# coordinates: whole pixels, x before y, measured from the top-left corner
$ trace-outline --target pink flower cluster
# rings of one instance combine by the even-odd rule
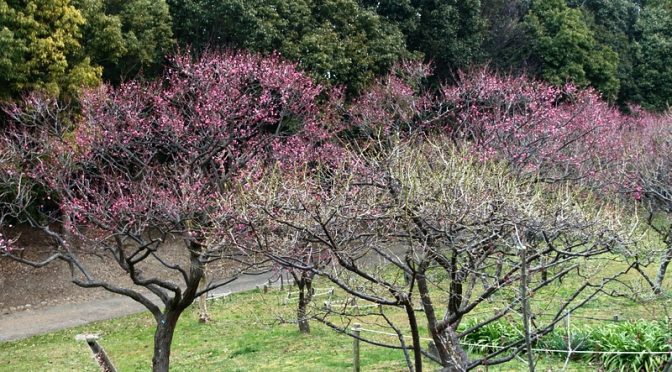
[[[558,87],[523,77],[502,77],[481,69],[470,74],[461,74],[458,85],[444,87],[442,101],[448,112],[448,119],[445,127],[453,137],[463,139],[470,143],[480,158],[502,157],[511,164],[525,171],[541,172],[546,176],[594,177],[604,170],[606,165],[619,162],[624,146],[622,132],[636,125],[636,121],[608,104],[594,90],[579,90],[573,85]]]
[[[285,168],[304,165],[319,158],[336,157],[339,149],[329,143],[331,133],[325,123],[319,120],[318,96],[322,93],[322,87],[316,84],[294,64],[273,55],[267,57],[243,52],[212,52],[195,61],[188,53],[178,54],[171,59],[169,68],[161,80],[152,82],[131,81],[118,87],[103,86],[85,93],[81,101],[83,116],[70,140],[65,142],[53,137],[41,142],[54,144],[46,157],[40,149],[38,157],[50,161],[40,163],[34,177],[58,193],[62,211],[73,215],[79,222],[117,231],[135,230],[180,224],[184,221],[203,227],[231,212],[228,199],[238,184],[254,179],[263,165],[279,163]],[[20,117],[29,103],[22,109],[17,106],[14,114]],[[37,151],[33,146],[26,151]]]
[[[430,110],[431,99],[429,95],[417,92],[413,85],[430,73],[429,66],[416,62],[404,62],[392,68],[391,73],[379,79],[366,91],[352,103],[348,109],[351,125],[363,135],[379,139],[401,131],[406,132],[419,129],[420,115]]]

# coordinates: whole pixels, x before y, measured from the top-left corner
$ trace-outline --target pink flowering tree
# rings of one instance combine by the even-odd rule
[[[346,117],[360,136],[350,143],[353,151],[329,177],[305,178],[296,184],[282,183],[287,189],[267,197],[272,201],[257,207],[267,215],[251,222],[260,237],[249,243],[286,265],[323,276],[354,298],[374,304],[378,308],[363,314],[368,317],[376,317],[398,335],[398,344],[357,335],[370,344],[403,350],[409,370],[422,370],[423,355],[441,364],[447,370],[465,370],[487,365],[505,363],[526,352],[533,366],[532,344],[555,327],[567,313],[579,309],[632,267],[608,277],[587,276],[565,297],[554,300],[553,318],[542,321],[536,315],[547,301],[530,298],[536,293],[580,271],[583,261],[624,250],[628,229],[621,226],[618,208],[588,197],[591,191],[568,181],[585,180],[603,187],[608,169],[619,160],[623,146],[621,130],[633,124],[633,119],[621,115],[589,91],[577,91],[573,87],[555,88],[521,78],[503,78],[485,73],[463,77],[459,86],[445,89],[438,99],[417,93],[412,86],[393,74],[381,79],[348,107]],[[515,313],[521,314],[524,333],[519,340],[471,360],[459,342],[491,323],[510,317]],[[275,248],[288,238],[330,258],[335,265],[326,269]],[[348,326],[333,320],[352,319],[353,313],[347,307],[326,309],[317,319],[340,332],[350,333]],[[498,311],[476,317],[486,302],[500,301],[502,293],[514,293],[502,302]],[[422,346],[419,325],[424,320],[434,344],[432,352]],[[405,322],[397,323],[387,315],[393,307],[406,312]],[[405,338],[403,328],[409,329],[410,340]],[[423,312],[416,312],[420,302]],[[531,177],[542,182],[529,182]]]
[[[640,258],[644,264],[657,261],[658,268],[654,277],[650,277],[643,270],[639,270],[655,294],[662,294],[664,281],[672,258],[672,160],[669,155],[672,151],[672,121],[668,115],[655,115],[637,110],[638,126],[628,134],[628,144],[623,161],[623,178],[621,190],[630,198],[636,199],[647,214],[646,223],[658,238],[662,248],[651,242],[646,248],[644,257]]]
[[[0,235],[0,251],[5,252],[10,252],[12,249],[12,242],[5,238],[3,234],[1,232]]]
[[[431,66],[415,61],[404,61],[395,65],[388,74],[378,79],[359,96],[349,103],[345,109],[347,121],[347,129],[354,134],[353,138],[365,153],[373,154],[377,150],[389,149],[400,136],[406,136],[419,131],[434,117],[431,96],[429,92],[422,90],[422,81],[431,74]]]
[[[477,70],[468,74],[462,73],[456,86],[444,86],[439,105],[445,113],[441,125],[456,141],[466,144],[482,159],[501,158],[523,173],[538,175],[540,180],[550,182],[566,179],[588,179],[606,181],[604,173],[612,165],[617,164],[623,149],[622,130],[633,125],[633,119],[611,106],[593,90],[578,90],[575,86],[569,85],[558,87],[524,77],[498,76],[486,70]]]
[[[7,156],[0,168],[4,188],[11,190],[14,197],[2,206],[3,221],[14,219],[41,229],[54,240],[54,253],[43,260],[27,261],[5,247],[7,238],[3,238],[3,255],[33,266],[43,266],[55,260],[65,260],[73,269],[73,283],[83,287],[99,287],[131,298],[145,306],[157,320],[154,344],[153,371],[167,371],[175,326],[181,314],[196,298],[235,279],[236,275],[202,284],[206,265],[227,258],[241,264],[240,272],[250,269],[259,270],[265,259],[236,248],[235,237],[242,231],[234,221],[237,194],[258,178],[258,171],[267,164],[278,164],[283,169],[308,162],[331,151],[326,141],[330,132],[319,124],[316,100],[322,89],[294,66],[275,56],[265,57],[244,53],[223,52],[206,54],[195,62],[188,54],[175,55],[162,79],[147,83],[131,81],[116,88],[105,86],[86,93],[81,102],[82,115],[75,125],[54,119],[38,124],[31,100],[5,109],[14,122],[3,134],[0,151]],[[77,256],[84,251],[95,253],[116,264],[127,273],[133,285],[102,281],[92,275]],[[38,208],[37,213],[23,213],[30,205],[31,190],[24,185],[47,189],[56,206],[52,208]],[[163,254],[169,244],[180,244],[183,260],[172,260]],[[159,265],[172,275],[151,275],[146,268],[149,261]],[[54,224],[63,226],[63,231],[53,231]],[[159,298],[158,304],[147,293]]]

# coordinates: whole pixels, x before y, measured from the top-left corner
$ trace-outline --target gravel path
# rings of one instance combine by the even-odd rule
[[[23,339],[35,335],[42,334],[86,324],[96,321],[106,320],[146,311],[145,307],[125,296],[115,295],[116,296],[104,299],[94,299],[86,302],[75,304],[63,304],[8,314],[0,315],[0,342]],[[272,273],[250,276],[244,275],[231,283],[212,292],[216,293],[238,292],[253,289],[258,285],[266,284]],[[159,302],[158,298],[154,298],[154,302]]]

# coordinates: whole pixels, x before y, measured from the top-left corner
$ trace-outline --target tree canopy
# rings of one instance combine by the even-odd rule
[[[178,41],[200,50],[230,45],[264,53],[278,51],[286,58],[296,61],[321,82],[335,85],[344,84],[353,92],[359,91],[377,75],[383,74],[393,63],[406,54],[403,37],[398,28],[375,13],[362,7],[355,0],[256,0],[252,1],[230,0],[220,1],[199,0],[195,1],[170,1],[175,33]]]
[[[635,100],[642,103],[646,107],[659,110],[668,109],[671,103],[672,91],[672,4],[663,1],[654,3],[643,9],[640,17],[636,25],[636,32],[637,40],[634,46],[634,54],[635,66],[633,70],[634,92]]]
[[[103,77],[113,82],[118,82],[131,78],[141,70],[151,76],[157,75],[161,70],[165,55],[169,53],[174,43],[172,36],[172,22],[168,6],[165,0],[156,1],[152,0],[73,0],[74,4],[82,13],[86,20],[86,24],[82,28],[82,41],[87,55],[91,58],[92,62],[104,68]]]
[[[86,22],[80,11],[71,4],[69,0],[47,0],[29,1],[1,0],[0,5],[0,98],[14,97],[30,90],[39,90],[55,95],[76,93],[80,87],[96,85],[100,81],[101,69],[92,65],[81,44],[81,28]]]
[[[383,1],[363,0],[361,2],[395,24],[404,32],[408,48],[413,51],[421,52],[427,61],[432,61],[439,76],[447,77],[457,69],[465,68],[476,62],[480,62],[481,52],[480,48],[484,35],[484,23],[480,13],[481,0],[456,1],[420,0],[390,1]]]
[[[538,63],[539,73],[544,79],[554,84],[562,84],[570,81],[582,87],[592,85],[607,97],[614,99],[619,89],[619,82],[617,76],[618,55],[609,47],[598,43],[593,32],[584,21],[580,11],[568,7],[564,0],[550,0],[546,1],[535,1],[525,19],[525,23],[532,38],[531,57]]]

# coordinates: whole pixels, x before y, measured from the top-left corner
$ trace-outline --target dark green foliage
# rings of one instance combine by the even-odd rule
[[[635,100],[650,109],[665,110],[672,104],[672,59],[672,3],[662,1],[648,6],[643,9],[636,26],[635,62],[633,72],[634,92]]]
[[[564,0],[546,0],[533,2],[531,9],[525,19],[526,26],[532,40],[531,59],[535,61],[538,67],[537,73],[546,80],[554,84],[561,84],[571,81],[581,87],[590,85],[594,87],[610,99],[614,99],[619,89],[619,81],[617,75],[618,56],[610,47],[598,43],[585,21],[580,10],[569,8]]]
[[[171,49],[173,45],[172,32],[172,23],[168,6],[164,0],[73,0],[86,19],[86,24],[83,28],[83,42],[86,54],[97,64],[104,67],[103,75],[106,80],[117,82],[134,77],[139,71],[143,71],[147,75],[152,76],[160,71],[164,57]]]
[[[483,39],[483,23],[480,17],[480,0],[425,0],[419,1],[418,10],[421,16],[417,29],[409,39],[409,48],[423,52],[425,56],[434,61],[439,75],[444,76],[458,68],[465,68],[480,58],[480,45]]]
[[[398,26],[404,32],[409,50],[422,52],[426,59],[433,62],[438,77],[449,77],[458,69],[464,69],[482,60],[481,44],[485,34],[485,23],[481,16],[481,0],[424,0],[384,1],[364,0],[360,2],[369,7]]]
[[[606,45],[618,54],[618,61],[617,74],[620,84],[618,99],[619,103],[623,105],[634,99],[634,83],[632,74],[634,65],[633,56],[633,42],[635,35],[635,25],[639,17],[640,7],[635,0],[569,0],[570,6],[579,8],[583,12],[586,22],[594,34],[596,40],[599,44]]]
[[[495,68],[506,71],[524,72],[524,60],[528,55],[530,44],[530,39],[526,33],[522,19],[529,10],[529,0],[481,0],[481,15],[484,19],[486,31],[482,47],[482,52],[490,65]]]
[[[286,58],[295,61],[326,85],[347,85],[350,96],[356,95],[377,76],[385,73],[398,59],[423,57],[433,63],[436,78],[450,82],[458,69],[467,70],[483,63],[506,73],[527,73],[556,84],[571,81],[581,87],[592,86],[625,109],[632,102],[661,112],[669,107],[672,89],[672,3],[667,0],[288,0],[38,0],[34,1],[0,0],[0,99],[12,99],[32,90],[41,90],[55,96],[75,96],[82,87],[97,85],[102,78],[116,83],[133,78],[139,73],[150,79],[162,70],[165,56],[173,50],[175,40],[199,53],[209,48],[235,47],[264,53],[279,52]]]
[[[376,76],[387,71],[394,62],[407,55],[402,35],[398,28],[380,17],[375,12],[362,8],[355,0],[255,0],[251,1],[235,0],[216,1],[212,0],[169,1],[174,22],[174,30],[178,41],[199,50],[230,45],[264,53],[279,51],[284,57],[295,61],[324,83],[337,85],[346,84],[352,94],[358,92]]]

